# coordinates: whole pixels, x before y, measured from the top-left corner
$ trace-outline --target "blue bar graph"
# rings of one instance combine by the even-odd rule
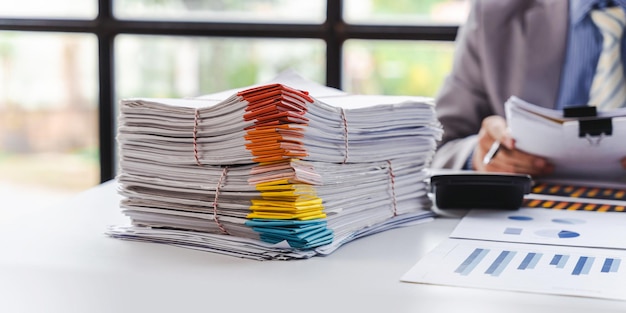
[[[569,258],[569,256],[568,255],[556,254],[554,256],[549,264],[551,265],[555,265],[558,268],[564,268]]]
[[[522,270],[535,268],[536,265],[543,254],[541,253],[536,253],[532,252],[527,254],[520,264],[517,269]]]
[[[557,265],[562,257],[563,257],[563,255],[557,254],[555,254],[550,263],[550,265]]]
[[[550,263],[550,265],[557,265],[562,257],[563,257],[563,255],[557,254],[555,254]]]
[[[617,272],[619,268],[621,261],[620,259],[610,258],[606,258],[604,262],[602,267],[601,272],[606,273],[610,273]]]
[[[620,259],[613,259],[613,261],[611,267],[610,272],[618,272],[621,261]]]
[[[516,252],[508,251],[505,250],[500,253],[496,259],[489,267],[486,271],[485,274],[489,274],[493,276],[499,276],[502,272],[508,265],[513,257],[515,256]]]
[[[499,276],[506,271],[506,269],[514,258],[520,262],[516,269],[518,270],[530,270],[536,268],[544,253],[538,252],[524,252],[504,250],[493,251],[494,255],[498,253],[497,257],[493,260],[484,273],[495,277]],[[475,248],[465,260],[458,266],[454,272],[463,276],[467,276],[484,261],[485,257],[492,251],[488,249]],[[584,275],[589,275],[597,257],[585,256],[578,256],[573,258],[577,260],[572,270],[571,275],[577,276]],[[621,264],[621,259],[617,258],[604,258],[602,266],[598,271],[602,273],[617,273]],[[555,254],[550,259],[548,265],[562,270],[566,266],[570,256],[566,254]],[[522,254],[519,258],[515,258],[518,252]],[[511,270],[515,269],[513,266]]]
[[[584,275],[588,274],[593,263],[595,259],[594,257],[580,256],[576,264],[572,273],[572,275]]]
[[[487,254],[491,250],[485,249],[476,248],[463,262],[454,272],[465,276],[469,275],[474,268],[478,265]]]

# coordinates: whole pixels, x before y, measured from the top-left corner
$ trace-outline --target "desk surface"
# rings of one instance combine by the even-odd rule
[[[405,283],[398,280],[418,259],[445,239],[459,220],[442,218],[429,223],[388,231],[351,242],[329,256],[297,261],[255,261],[164,245],[124,241],[107,237],[103,233],[107,226],[128,223],[118,207],[119,199],[114,182],[109,182],[82,193],[60,206],[39,209],[31,208],[1,207],[0,215],[0,312],[212,312],[484,312],[602,312],[626,312],[626,302],[584,298]]]

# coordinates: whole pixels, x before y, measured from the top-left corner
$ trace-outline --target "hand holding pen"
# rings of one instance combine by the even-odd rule
[[[528,174],[532,176],[538,176],[550,174],[553,170],[553,166],[548,161],[541,157],[523,152],[515,148],[515,141],[512,137],[507,127],[505,119],[500,116],[495,115],[487,117],[483,121],[478,136],[478,142],[473,155],[472,165],[476,171]]]

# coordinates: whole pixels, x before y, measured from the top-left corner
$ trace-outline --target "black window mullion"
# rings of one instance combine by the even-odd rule
[[[115,126],[114,67],[114,40],[115,34],[107,25],[114,24],[112,0],[98,0],[98,5],[99,11],[96,20],[96,27],[95,32],[98,38],[99,99],[99,114],[98,118],[99,126],[99,148],[100,170],[100,181],[103,182],[113,179],[116,171]]]
[[[327,0],[327,16],[325,24],[326,32],[325,39],[327,47],[326,70],[326,84],[331,87],[340,88],[341,90],[342,70],[342,48],[345,35],[342,31],[345,27],[342,15],[343,0]]]
[[[458,26],[442,25],[424,25],[414,26],[404,25],[400,26],[384,25],[360,25],[346,24],[344,30],[348,37],[356,39],[398,40],[427,41],[454,41],[458,30]]]

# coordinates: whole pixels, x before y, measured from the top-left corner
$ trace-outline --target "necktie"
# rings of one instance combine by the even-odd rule
[[[626,82],[624,79],[624,69],[621,60],[621,42],[622,34],[626,21],[626,15],[621,7],[617,6],[601,10],[592,10],[591,17],[603,36],[603,47],[598,62],[596,73],[593,79],[590,91],[590,98],[589,103],[596,106],[601,110],[607,110],[622,107],[626,102]]]

